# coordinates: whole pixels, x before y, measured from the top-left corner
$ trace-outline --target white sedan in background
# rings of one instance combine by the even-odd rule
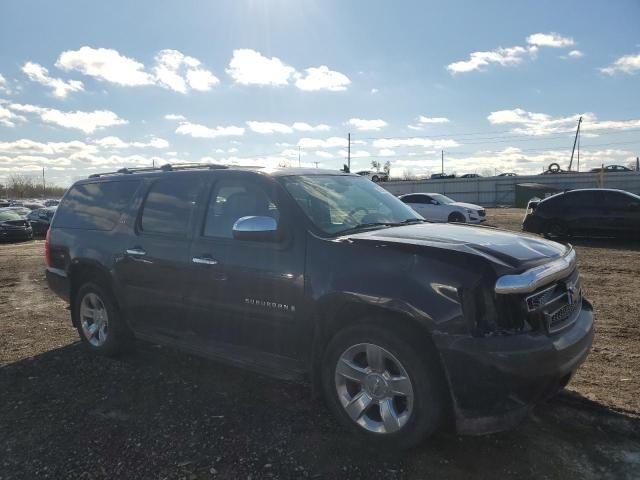
[[[457,202],[450,198],[444,195],[436,193],[414,193],[402,195],[398,198],[424,217],[426,220],[434,222],[454,222],[480,224],[486,220],[486,212],[483,207],[473,204],[461,202]]]

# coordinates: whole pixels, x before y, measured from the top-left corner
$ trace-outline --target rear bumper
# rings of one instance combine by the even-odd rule
[[[64,270],[48,267],[46,268],[46,277],[49,289],[63,299],[68,302],[70,301],[70,289],[69,278]]]
[[[531,409],[538,402],[554,394],[567,384],[573,374],[587,356],[593,340],[593,313],[590,303],[583,299],[582,309],[578,317],[570,327],[555,334],[529,334],[482,337],[434,335],[435,340],[445,367],[454,406],[458,433],[483,434],[506,430],[516,425]]]

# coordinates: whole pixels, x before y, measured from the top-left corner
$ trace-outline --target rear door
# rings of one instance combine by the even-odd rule
[[[123,286],[127,314],[131,325],[139,334],[176,339],[182,337],[186,326],[183,298],[187,272],[191,265],[190,248],[197,201],[203,190],[205,173],[200,172],[177,172],[159,176],[150,180],[135,222],[134,234],[129,240],[116,267],[118,276]]]
[[[602,200],[607,216],[607,225],[609,230],[613,233],[632,232],[640,230],[640,200],[623,192],[611,191],[602,190]]]
[[[600,194],[597,190],[579,190],[567,192],[561,197],[561,201],[555,205],[553,218],[558,218],[565,222],[570,231],[577,232],[597,232],[607,228],[608,220],[602,201]]]
[[[189,333],[195,342],[206,342],[206,348],[227,345],[293,358],[301,357],[303,347],[300,341],[302,329],[299,313],[304,291],[304,263],[305,235],[293,227],[285,198],[286,193],[272,179],[248,172],[219,171],[201,216],[202,220],[194,239],[191,252],[192,263],[188,280],[185,300],[189,307]],[[247,216],[271,216],[277,221],[282,241],[254,241],[233,239],[232,226],[238,219]]]

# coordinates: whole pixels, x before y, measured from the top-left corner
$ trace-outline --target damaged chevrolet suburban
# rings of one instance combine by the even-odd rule
[[[479,434],[504,430],[518,423],[536,403],[562,389],[588,354],[593,338],[592,305],[583,296],[573,248],[532,236],[465,224],[431,224],[380,186],[361,176],[315,169],[267,169],[196,165],[166,166],[156,169],[127,169],[93,176],[75,183],[63,197],[46,239],[47,278],[51,289],[71,303],[71,319],[88,350],[111,356],[131,347],[134,339],[162,344],[285,379],[309,382],[344,426],[382,445],[412,447],[447,422],[463,433]]]

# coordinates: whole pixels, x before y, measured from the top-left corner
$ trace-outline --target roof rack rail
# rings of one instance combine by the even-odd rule
[[[191,164],[178,164],[174,165],[170,164],[165,164],[159,167],[135,167],[133,168],[125,167],[113,172],[107,172],[91,174],[88,178],[98,178],[103,176],[112,175],[125,174],[123,175],[146,172],[163,172],[184,170],[191,169],[206,169],[211,170],[226,169],[230,166],[219,164],[189,163]]]

